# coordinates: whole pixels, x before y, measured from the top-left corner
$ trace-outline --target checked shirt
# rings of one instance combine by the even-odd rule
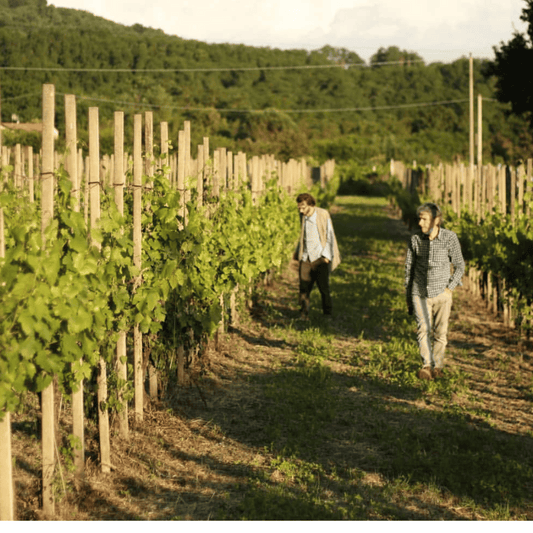
[[[432,241],[420,231],[412,236],[408,247],[405,268],[405,285],[408,295],[415,295],[424,298],[434,298],[443,292],[447,288],[452,290],[461,283],[461,279],[465,269],[465,265],[457,235],[451,230],[440,228],[438,236]],[[453,274],[451,268],[453,264]]]

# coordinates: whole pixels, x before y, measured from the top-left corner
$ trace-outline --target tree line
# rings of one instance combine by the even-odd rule
[[[43,83],[55,84],[58,93],[78,95],[81,128],[85,130],[86,108],[97,105],[101,111],[102,152],[111,152],[113,142],[112,123],[114,110],[121,105],[126,114],[126,132],[131,132],[133,114],[151,110],[156,120],[169,122],[171,140],[177,138],[179,124],[186,120],[194,120],[199,130],[227,149],[255,154],[269,152],[282,159],[312,155],[318,160],[357,161],[367,164],[392,158],[433,162],[468,157],[469,118],[468,113],[469,61],[466,56],[452,63],[424,63],[419,55],[396,47],[380,48],[367,65],[355,51],[328,46],[312,51],[224,44],[210,44],[184,39],[139,24],[124,26],[79,10],[57,8],[43,0],[0,0],[0,56],[3,123],[15,114],[22,123],[38,120],[41,112],[40,89]],[[533,142],[527,118],[509,113],[510,105],[495,101],[498,81],[491,61],[474,59],[474,90],[485,98],[483,113],[483,161],[512,163],[529,156]],[[4,143],[41,145],[38,135],[4,132]],[[58,98],[58,128],[61,132],[64,110]],[[201,139],[192,139],[193,145],[201,143]],[[81,138],[82,148],[89,141]]]

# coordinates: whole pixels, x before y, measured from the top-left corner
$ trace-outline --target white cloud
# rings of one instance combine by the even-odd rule
[[[213,43],[219,42],[240,43],[256,46],[315,49],[327,45],[349,48],[367,60],[379,47],[395,46],[416,52],[429,61],[450,61],[472,52],[475,57],[492,57],[492,47],[512,37],[513,27],[523,32],[526,26],[518,19],[525,4],[524,0],[447,0],[443,3],[432,0],[269,0],[183,0],[174,3],[167,0],[113,0],[51,0],[54,5],[82,9],[123,24],[131,25],[136,23],[160,29],[171,35]]]

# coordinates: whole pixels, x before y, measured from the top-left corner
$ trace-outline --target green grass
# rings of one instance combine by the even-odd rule
[[[281,324],[277,315],[271,333],[294,346],[294,358],[287,364],[273,365],[273,375],[254,378],[261,399],[261,415],[265,420],[263,439],[271,459],[270,468],[250,481],[238,506],[221,511],[221,518],[256,520],[359,520],[456,519],[512,520],[533,518],[533,442],[530,436],[510,434],[495,428],[490,415],[470,389],[468,378],[459,368],[449,367],[446,379],[432,382],[419,381],[415,376],[420,364],[415,338],[414,318],[407,315],[403,287],[403,262],[407,236],[397,231],[385,213],[385,200],[376,198],[338,197],[339,212],[334,215],[334,223],[344,261],[331,279],[336,319],[325,323],[321,317],[318,290],[313,294],[311,318],[307,327],[292,320]],[[454,397],[472,398],[464,405],[453,402]]]

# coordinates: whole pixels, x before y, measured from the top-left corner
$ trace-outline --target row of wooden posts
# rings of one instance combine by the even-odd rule
[[[190,143],[190,121],[184,121],[184,129],[179,132],[178,152],[168,154],[168,125],[165,121],[160,124],[161,156],[153,160],[153,114],[147,111],[144,116],[146,144],[145,175],[153,175],[154,169],[168,166],[168,176],[172,185],[185,194],[184,202],[190,199],[191,186],[200,190],[209,173],[212,174],[213,195],[218,195],[221,188],[238,189],[240,182],[249,182],[254,196],[260,193],[266,177],[276,174],[280,186],[289,192],[303,179],[308,187],[313,184],[313,176],[317,174],[322,186],[334,174],[335,163],[331,160],[316,168],[309,167],[304,159],[291,159],[287,162],[277,161],[274,155],[253,156],[249,159],[243,151],[235,154],[223,147],[214,149],[211,159],[208,136],[203,138],[203,144],[198,145],[197,159],[191,158]],[[18,144],[13,147],[1,146],[1,163],[3,170],[11,164],[13,183],[20,189],[27,188],[30,201],[34,200],[34,182],[40,178],[41,153],[35,154],[32,146],[22,146]],[[54,168],[57,170],[62,162],[71,175],[70,169],[76,169],[78,185],[84,183],[87,198],[89,182],[83,178],[89,174],[91,161],[89,155],[83,157],[83,150],[74,148],[67,156],[54,152]],[[116,154],[109,155],[105,154],[101,158],[99,164],[99,176],[102,187],[110,185],[117,186],[113,182],[115,174]],[[133,157],[124,151],[122,167],[126,175],[133,171]],[[124,112],[115,112],[115,124],[123,120]],[[66,105],[76,105],[68,94],[65,98]],[[80,193],[79,186],[74,192],[79,199]],[[199,178],[194,183],[190,182],[193,177]],[[90,113],[99,108],[91,108]],[[190,183],[184,183],[187,177]]]
[[[422,195],[427,195],[437,202],[450,205],[454,212],[460,217],[462,209],[466,208],[480,220],[492,213],[494,209],[501,213],[509,213],[513,219],[521,214],[530,215],[529,203],[525,201],[525,194],[533,192],[533,159],[528,159],[525,165],[514,167],[502,165],[487,165],[471,167],[460,163],[452,164],[442,164],[435,166],[417,167],[416,162],[411,166],[407,166],[402,162],[391,160],[390,174],[399,178],[405,188],[413,192],[418,189]]]
[[[498,165],[469,166],[459,163],[420,167],[415,162],[411,165],[406,165],[402,162],[390,160],[390,174],[399,179],[405,189],[414,194],[418,192],[423,196],[431,199],[442,207],[448,205],[459,218],[465,208],[480,222],[494,212],[510,215],[513,222],[518,217],[531,215],[530,202],[526,201],[526,194],[533,192],[533,159],[528,159],[525,164],[517,167]],[[505,282],[471,266],[467,269],[466,284],[469,291],[475,295],[484,298],[488,308],[495,314],[502,312],[505,324],[510,327],[515,327],[516,311],[513,298],[504,298],[506,291]]]
[[[204,187],[207,183],[217,196],[225,190],[246,183],[255,200],[264,188],[264,181],[276,176],[280,186],[291,194],[303,183],[310,185],[312,172],[304,160],[291,160],[287,163],[278,161],[272,156],[255,156],[248,158],[244,153],[233,154],[222,147],[210,152],[209,138],[203,138],[203,144],[198,146],[197,159],[191,158],[190,141],[190,123],[186,122],[179,134],[177,154],[168,154],[168,123],[160,123],[161,155],[157,162],[153,158],[153,122],[152,113],[144,113],[144,150],[142,145],[143,129],[143,114],[134,114],[133,129],[133,147],[131,156],[124,151],[124,112],[115,112],[114,152],[112,156],[100,156],[99,133],[99,111],[97,107],[89,108],[89,136],[88,155],[84,158],[78,147],[75,96],[65,95],[66,154],[60,157],[54,150],[55,86],[46,83],[43,87],[43,125],[42,148],[39,154],[34,154],[31,148],[17,146],[13,149],[1,148],[2,166],[13,165],[12,181],[33,200],[37,196],[33,183],[40,185],[41,218],[43,233],[54,217],[55,172],[61,162],[73,183],[72,193],[75,199],[75,211],[84,210],[89,228],[97,226],[100,216],[100,194],[105,184],[114,186],[114,199],[121,215],[124,208],[124,192],[127,176],[131,175],[133,202],[134,266],[141,268],[142,236],[141,223],[142,183],[143,175],[154,176],[154,170],[162,165],[170,166],[168,176],[171,184],[181,192],[183,215],[186,221],[186,202],[190,197],[190,188],[197,188],[199,206],[202,202]],[[56,460],[56,446],[54,400],[54,382],[41,392],[42,419],[42,497],[43,511],[47,516],[54,517],[55,505],[52,487]],[[0,425],[0,520],[13,520],[15,515],[11,454],[11,426],[10,413],[6,413]],[[133,331],[134,387],[134,412],[136,420],[141,421],[143,417],[145,377],[142,372],[142,334],[136,326]],[[82,476],[85,464],[83,398],[83,386],[72,395],[73,435],[82,446],[74,452],[74,462],[78,475]],[[99,429],[101,468],[103,472],[109,472],[111,467],[108,412],[99,408]],[[126,381],[126,332],[121,332],[116,349],[116,365],[118,376]],[[103,405],[107,398],[106,361],[102,356],[99,362],[98,385],[98,406]],[[319,179],[323,185],[334,175],[334,161],[327,161],[320,169]],[[119,415],[119,426],[122,436],[128,437],[128,412],[126,407]],[[8,223],[0,209],[0,255],[5,258],[4,224]],[[82,186],[86,192],[83,198],[80,193]]]

